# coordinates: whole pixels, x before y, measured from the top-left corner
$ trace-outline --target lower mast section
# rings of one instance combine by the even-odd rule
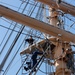
[[[66,42],[65,44],[63,40],[62,42],[61,34],[59,35],[55,38],[59,41],[58,42],[54,42],[54,43],[56,46],[56,48],[54,50],[54,54],[55,64],[54,62],[56,69],[55,75],[71,75],[71,71],[72,72],[70,69],[74,69],[74,67],[71,67],[73,66],[69,64],[74,64],[71,58],[71,61],[69,57],[70,55],[70,58],[72,53],[69,51],[73,51],[72,50],[69,44],[69,43]],[[50,24],[52,25],[60,28],[63,29],[63,26],[61,26],[60,20],[58,16],[59,16],[59,12],[55,9],[54,8],[50,8]],[[58,38],[57,39],[57,37],[58,37]],[[72,56],[73,56],[73,55],[72,54]],[[73,70],[73,71],[74,71],[75,70]]]

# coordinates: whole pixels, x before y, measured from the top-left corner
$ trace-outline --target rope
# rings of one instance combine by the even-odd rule
[[[28,55],[18,70],[16,74],[17,75],[18,75],[19,72],[22,67],[27,59],[28,59]]]
[[[11,29],[11,28],[1,25],[0,26],[0,27],[7,28],[5,29],[13,30],[14,32],[21,33],[19,31]],[[32,37],[34,37],[40,39],[45,39],[40,37],[42,36],[39,36],[43,34],[42,33],[38,36],[35,36],[34,33]],[[21,34],[28,36],[31,36],[31,34],[27,33],[27,34],[22,32]]]
[[[37,69],[37,70],[34,75],[36,75],[37,72],[41,66],[44,60],[44,58],[43,58],[38,68]]]
[[[9,56],[13,48],[16,43],[16,42],[21,34],[25,26],[21,26],[20,31],[21,32],[17,34],[14,41],[13,42],[8,51],[3,61],[2,62],[4,63],[1,63],[3,69],[4,64]],[[13,32],[12,31],[8,39],[8,41],[10,37]],[[18,8],[18,12],[22,4],[21,2],[19,9]],[[17,24],[17,22],[14,27],[15,29],[15,27]],[[7,68],[8,68],[11,63],[10,63]],[[22,14],[24,11],[23,9]],[[6,46],[7,41],[5,44]],[[5,47],[4,45],[3,49]],[[24,9],[25,9],[25,8],[24,7]],[[12,21],[12,23],[13,23],[13,22]],[[7,70],[7,69],[6,68],[6,70]]]
[[[13,28],[13,29],[8,37],[8,38],[5,43],[3,47],[4,48],[2,48],[0,53],[2,53],[6,45],[12,34],[14,29],[16,28],[17,24],[16,22]],[[18,7],[18,12],[22,4],[21,2],[19,9]],[[9,30],[8,29],[5,35],[6,36]],[[10,27],[13,23],[13,20],[10,25]],[[22,11],[22,13],[23,13],[23,12]],[[4,38],[5,38],[5,37],[4,36]]]
[[[39,71],[45,74],[48,74],[49,75],[49,72],[45,72],[40,69],[39,70]]]
[[[5,39],[9,31],[9,28],[12,26],[10,25],[7,31],[0,44],[3,44],[3,42]],[[2,52],[3,51],[0,52],[1,54]],[[2,25],[2,27],[3,27],[3,26]]]

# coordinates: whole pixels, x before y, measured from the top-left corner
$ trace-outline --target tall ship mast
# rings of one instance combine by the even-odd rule
[[[3,0],[1,0],[0,3],[0,39],[0,75],[42,75],[75,75],[75,36],[75,1],[73,0],[34,0],[15,0],[17,1],[11,0],[12,1],[8,0],[7,2]],[[37,57],[37,61],[35,65],[31,68],[27,70],[25,70],[25,66],[28,67],[27,61],[28,62],[32,65],[34,61],[34,59],[32,63],[31,60],[33,53],[37,50],[42,53],[40,56],[40,53]],[[31,44],[30,39],[34,40],[33,41]]]

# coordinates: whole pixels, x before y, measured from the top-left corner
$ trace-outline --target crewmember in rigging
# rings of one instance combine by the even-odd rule
[[[38,55],[42,55],[43,53],[44,52],[40,52],[36,47],[36,49],[33,53],[32,51],[31,62],[27,62],[28,67],[25,66],[24,68],[26,71],[33,68],[36,64],[37,62],[37,57]],[[33,70],[36,71],[36,69]]]

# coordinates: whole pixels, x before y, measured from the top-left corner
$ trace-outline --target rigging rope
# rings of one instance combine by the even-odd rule
[[[32,12],[33,12],[33,11],[32,10]],[[31,16],[31,15],[30,14],[30,16]]]
[[[10,54],[12,50],[18,39],[18,38],[20,35],[22,31],[24,28],[25,27],[22,27],[20,33],[18,34],[17,35],[17,36],[10,47],[6,55],[1,64],[2,68],[1,66],[2,69],[4,65]]]
[[[7,59],[11,52],[13,47],[14,47],[15,44],[14,43],[16,43],[16,42],[22,31],[23,28],[24,30],[24,26],[22,29],[21,27],[21,30],[19,34],[16,35],[18,35],[16,39],[15,37],[15,39],[12,45],[11,46],[8,51],[3,60],[1,64],[1,67],[0,68],[2,69]],[[14,31],[12,31],[9,36],[2,49],[1,52],[2,53],[6,45],[6,44],[8,41],[10,37],[13,32]],[[13,29],[14,29],[17,24],[18,23],[16,23]]]
[[[36,74],[41,66],[44,60],[44,58],[43,58],[40,64],[37,68],[36,73],[35,71],[34,75],[36,75]]]
[[[11,24],[8,28],[7,32],[6,33],[1,42],[2,45],[3,43],[3,42],[7,35],[9,31],[9,29],[11,26]],[[3,51],[0,52],[1,54],[2,52]]]
[[[5,43],[3,47],[4,48],[2,48],[0,53],[2,53],[6,45],[12,34],[14,29],[15,29],[17,24],[16,22],[11,32],[8,37],[8,38]],[[18,12],[20,8],[22,4],[22,2],[20,6],[18,9]],[[9,30],[8,29],[5,35],[7,35],[7,34]],[[10,27],[13,23],[13,20],[10,25]]]
[[[24,26],[21,26],[20,33],[16,35],[15,39],[12,44],[7,53],[1,64],[1,68],[3,68],[4,64],[6,61],[11,52],[13,48],[16,43],[16,42],[18,39],[18,38],[22,32],[24,28]]]
[[[17,24],[17,22],[14,26],[14,27],[11,33],[10,34],[8,40],[12,34],[13,30],[14,30]],[[2,43],[8,33],[9,31],[8,29],[2,41]],[[8,41],[7,39],[7,41],[2,49],[0,53],[2,53],[5,46]],[[13,20],[10,24],[9,29],[13,23]],[[22,2],[20,6],[18,9],[19,12],[21,5],[22,7]]]
[[[26,58],[18,70],[16,74],[17,75],[18,75],[18,74],[20,70],[23,66],[28,57],[28,54]],[[27,74],[27,73],[26,72],[26,74]]]
[[[12,29],[2,25],[0,25],[0,27],[1,27],[5,28],[9,30],[13,30],[15,32],[21,33],[19,31],[15,30]],[[42,32],[39,36],[35,36],[35,35],[34,33],[32,37],[34,37],[39,39],[43,39],[45,38],[41,38]],[[22,32],[23,35],[31,36],[31,34],[29,34],[29,31],[27,34]]]
[[[21,49],[22,44],[23,46],[24,41],[24,39],[19,47],[20,42],[19,44],[18,42],[17,48],[19,46],[18,50],[16,47],[17,51],[16,49],[15,51],[11,57],[12,57],[7,67],[4,72],[5,74],[2,75],[6,75],[6,74],[10,68],[10,67],[18,53]],[[21,42],[21,40],[18,41]],[[21,37],[21,39],[22,39],[22,38]]]
[[[25,26],[21,26],[21,29],[19,34],[18,35],[16,39],[15,37],[15,42],[16,44],[16,42],[18,38],[19,35],[20,37],[20,35],[22,32]],[[15,44],[14,45],[11,47],[9,48],[13,48]],[[7,68],[6,70],[7,70],[9,66],[11,63],[10,63]],[[24,10],[21,12],[23,13],[25,9],[24,7]],[[2,61],[5,63],[4,61],[6,61],[6,59]],[[22,4],[23,3],[21,3],[20,8]],[[11,53],[9,51],[9,54],[8,55]],[[18,51],[17,50],[17,52],[18,52]],[[9,56],[7,56],[7,57],[8,57]],[[14,58],[13,57],[13,59],[14,59]],[[2,64],[3,66],[3,63]]]

